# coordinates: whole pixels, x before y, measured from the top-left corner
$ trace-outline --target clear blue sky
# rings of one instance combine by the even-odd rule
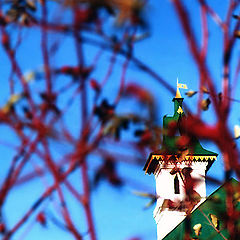
[[[143,209],[148,200],[134,195],[131,191],[136,190],[154,193],[155,189],[154,177],[145,175],[140,166],[120,164],[118,172],[129,184],[116,190],[106,182],[102,182],[92,195],[92,203],[98,240],[126,240],[137,235],[144,240],[156,239],[156,227],[152,215],[153,207],[147,210]],[[166,0],[156,1],[151,0],[145,12],[150,28],[150,37],[136,44],[135,51],[136,56],[150,66],[174,87],[176,86],[176,78],[179,77],[179,82],[187,84],[189,89],[197,89],[199,77],[197,70],[189,53],[187,45],[171,2]],[[28,209],[35,197],[40,195],[44,188],[39,181],[33,181],[13,190],[6,202],[4,216],[10,226]],[[127,75],[128,81],[138,82],[153,92],[157,105],[158,124],[162,125],[162,117],[166,114],[172,114],[173,108],[172,100],[174,96],[152,78],[139,71],[134,65],[130,65]],[[34,29],[30,31],[22,31],[27,40],[22,44],[17,57],[21,63],[21,68],[25,71],[38,68],[42,64],[41,53],[39,49],[39,32]],[[213,21],[209,18],[210,26],[209,56],[208,61],[215,84],[219,92],[221,91],[222,65],[222,45],[221,32]],[[53,224],[49,223],[46,229],[37,224],[26,236],[26,240],[53,240],[57,239],[64,240],[74,239],[64,232],[60,230]],[[0,47],[0,78],[2,83],[0,90],[1,95],[0,103],[2,106],[8,97],[9,91],[5,82],[9,79],[10,63]],[[63,40],[63,46],[58,56],[54,58],[53,63],[57,66],[75,64],[76,59],[73,52],[71,39],[66,36]],[[196,35],[200,40],[201,25],[196,1],[183,1],[189,4],[188,8]],[[0,144],[1,162],[0,180],[5,174],[12,156],[12,150]],[[67,195],[72,209],[73,218],[81,229],[86,230],[85,221],[82,211],[71,197]],[[223,164],[220,156],[209,171],[209,175],[223,179]],[[225,16],[227,1],[215,0],[211,3],[220,16]],[[112,101],[119,85],[113,81],[106,86],[105,97]],[[9,130],[0,126],[1,132],[0,141],[15,142],[16,138]],[[239,124],[239,104],[235,103],[232,109],[229,125]],[[71,151],[71,146],[57,143],[53,141],[53,145],[56,149],[54,154],[59,155]],[[71,116],[66,116],[66,120],[73,128],[72,132],[79,131],[76,128],[78,117],[73,107]],[[196,107],[197,97],[183,100],[194,113]],[[102,77],[109,55],[106,55],[106,61],[102,62],[94,74]],[[209,111],[203,114],[203,118],[209,122],[215,123],[212,106]],[[212,143],[203,142],[202,146],[215,152],[220,152]],[[73,182],[81,186],[79,173],[75,173],[70,177]],[[95,49],[87,48],[86,58],[90,61],[94,55]],[[125,105],[116,110],[123,111],[131,111],[133,107],[139,108],[137,106]],[[49,206],[48,211],[51,212],[51,205],[54,199],[48,200],[41,209],[45,209],[45,205]],[[99,159],[93,159],[96,161],[90,169],[90,176],[98,164]],[[12,239],[19,240],[26,228],[24,228]],[[218,186],[207,186],[208,195]],[[34,88],[35,83],[31,83],[35,92],[40,92],[39,84]],[[117,68],[113,75],[112,79],[119,77],[119,71]],[[117,30],[113,26],[108,30],[113,33]],[[30,224],[35,221],[34,217],[29,220]],[[14,26],[8,30],[14,31]],[[235,86],[239,90],[239,85]],[[123,62],[120,58],[119,63]],[[65,98],[60,100],[64,102]]]

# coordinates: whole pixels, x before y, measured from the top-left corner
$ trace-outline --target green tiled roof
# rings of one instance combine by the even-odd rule
[[[234,211],[236,215],[240,213],[240,200],[239,183],[236,179],[232,179],[226,183],[219,188],[206,199],[198,208],[193,211],[188,219],[186,218],[174,229],[162,240],[183,240],[186,232],[187,226],[190,232],[190,239],[207,240],[215,240],[230,239],[229,233],[226,224],[226,219],[227,215],[226,210],[226,188],[230,186],[233,191],[233,199]],[[193,228],[198,224],[201,224],[200,232],[198,236]],[[236,228],[239,234],[240,232],[240,217],[235,223]],[[214,216],[215,222],[212,217]]]

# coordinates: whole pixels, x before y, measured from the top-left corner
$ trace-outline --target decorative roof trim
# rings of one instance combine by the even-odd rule
[[[185,156],[183,160],[179,160],[179,155],[166,155],[152,154],[150,161],[154,159],[155,158],[160,161],[174,161],[169,158],[174,157],[175,157],[177,161],[207,161],[212,160],[210,161],[214,161],[218,158],[215,156],[199,156],[193,155]]]
[[[161,164],[163,163],[168,164],[175,163],[173,164],[184,162],[188,164],[189,164],[192,162],[204,162],[208,163],[207,170],[208,172],[208,170],[216,159],[217,159],[217,155],[214,156],[210,155],[189,155],[182,157],[184,156],[173,154],[151,154],[149,157],[147,162],[144,167],[145,175],[146,173],[150,174],[156,172],[156,169],[158,169],[160,165],[159,166],[159,162]],[[149,168],[151,168],[150,172],[149,173]]]

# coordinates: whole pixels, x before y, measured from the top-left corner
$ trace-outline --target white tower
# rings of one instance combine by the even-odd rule
[[[176,96],[173,100],[174,104],[174,116],[164,116],[163,121],[163,135],[162,148],[158,151],[151,153],[144,167],[145,172],[149,174],[153,173],[156,181],[156,187],[157,203],[153,214],[157,225],[157,240],[161,240],[181,222],[186,216],[190,212],[203,201],[205,200],[206,196],[205,174],[216,158],[217,154],[207,150],[202,147],[197,139],[193,137],[190,139],[182,133],[178,126],[179,126],[179,121],[184,117],[184,113],[182,109],[182,104],[183,100],[178,89]]]

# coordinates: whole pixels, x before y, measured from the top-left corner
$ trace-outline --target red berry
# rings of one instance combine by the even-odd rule
[[[101,91],[100,90],[100,86],[98,82],[94,79],[91,79],[90,82],[90,86],[97,92]]]
[[[63,66],[60,70],[62,73],[67,74],[72,74],[73,70],[72,67],[68,66]]]
[[[37,216],[37,220],[41,225],[45,226],[46,224],[46,218],[44,213],[42,212],[40,212]]]

